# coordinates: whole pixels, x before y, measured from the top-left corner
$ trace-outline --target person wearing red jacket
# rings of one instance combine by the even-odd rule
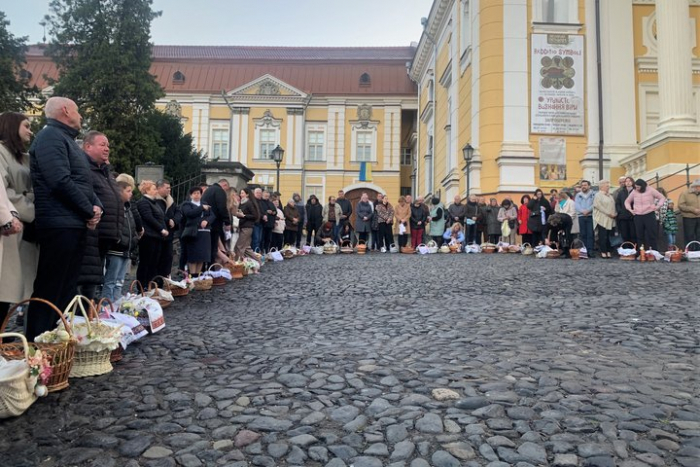
[[[528,209],[528,205],[532,198],[528,195],[523,195],[521,198],[521,204],[518,210],[518,234],[522,235],[522,240],[523,244],[528,243],[532,245],[533,238],[532,237],[533,232],[529,229],[527,224],[530,214],[530,210]]]

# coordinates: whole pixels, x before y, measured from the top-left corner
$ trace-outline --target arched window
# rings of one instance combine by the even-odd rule
[[[173,84],[184,84],[185,80],[185,76],[182,72],[178,71],[177,71],[173,74],[172,78]]]
[[[360,77],[359,81],[359,85],[362,86],[371,86],[371,78],[369,74],[367,73],[363,73]]]

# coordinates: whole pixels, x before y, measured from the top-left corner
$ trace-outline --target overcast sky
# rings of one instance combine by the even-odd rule
[[[433,0],[154,0],[154,9],[163,13],[152,25],[152,40],[155,44],[170,45],[248,45],[315,46],[407,46],[420,39],[422,30],[420,18],[428,15]],[[39,23],[48,10],[49,0],[0,0],[0,11],[4,11],[10,23],[10,32],[16,36],[29,36],[29,43],[41,42],[43,30]]]

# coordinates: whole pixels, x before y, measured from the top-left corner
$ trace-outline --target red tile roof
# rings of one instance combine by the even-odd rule
[[[226,46],[154,46],[151,72],[167,92],[218,93],[239,87],[265,74],[269,74],[303,91],[317,95],[415,95],[415,84],[408,79],[405,63],[411,60],[415,52],[414,47],[367,47],[363,48],[341,47],[248,47]],[[27,70],[32,73],[32,83],[42,88],[47,85],[43,75],[56,79],[56,68],[49,58],[43,56],[43,48],[33,45],[27,53]],[[185,75],[185,83],[176,85],[172,83],[172,76],[177,70]],[[371,80],[371,86],[359,86],[359,78],[364,73],[369,73]]]

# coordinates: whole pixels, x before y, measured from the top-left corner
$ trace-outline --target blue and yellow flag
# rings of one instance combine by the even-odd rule
[[[359,181],[362,181],[367,182],[372,181],[372,166],[370,162],[361,162],[360,164]]]

